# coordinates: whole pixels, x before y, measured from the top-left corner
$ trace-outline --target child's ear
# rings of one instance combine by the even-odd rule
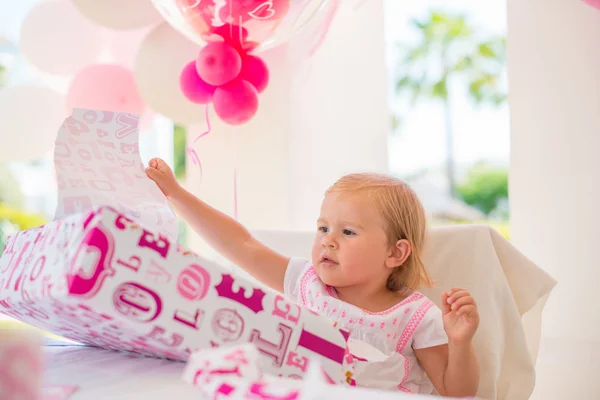
[[[386,261],[386,267],[391,268],[395,268],[405,263],[411,253],[412,249],[411,243],[407,240],[403,239],[397,241],[394,246],[390,248],[387,260]]]

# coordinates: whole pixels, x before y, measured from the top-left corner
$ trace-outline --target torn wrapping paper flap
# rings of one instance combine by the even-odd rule
[[[381,362],[386,360],[389,357],[380,351],[380,350],[366,342],[359,340],[350,338],[347,343],[349,351],[355,358],[360,359],[364,359],[368,360],[372,362]]]
[[[403,382],[408,378],[407,374],[409,369],[409,360],[401,354],[396,352],[390,355],[386,355],[373,346],[363,341],[352,339],[348,339],[348,354],[346,358],[346,362],[348,369],[352,373],[353,386],[366,387],[376,387],[383,390],[399,390],[399,382]]]
[[[178,222],[165,197],[154,183],[145,175],[145,168],[139,153],[139,115],[84,109],[73,109],[73,114],[65,120],[58,132],[55,144],[54,159],[58,189],[58,201],[55,218],[59,219],[75,213],[88,211],[91,207],[104,205],[112,207],[173,240],[177,238]]]
[[[399,390],[399,382],[403,383],[407,378],[407,372],[409,368],[408,359],[399,353],[394,353],[380,361],[354,360],[353,377],[356,386],[376,388],[384,390]]]
[[[193,350],[252,342],[259,348],[262,370],[275,375],[301,377],[307,372],[309,357],[318,359],[334,382],[344,382],[342,367],[348,333],[334,327],[333,322],[291,303],[278,294],[243,279],[233,277],[230,271],[187,250],[158,233],[111,208],[99,207],[84,213],[71,215],[38,228],[20,232],[9,238],[4,252],[0,258],[0,311],[17,319],[77,342],[115,350],[122,350],[177,360],[187,360]]]

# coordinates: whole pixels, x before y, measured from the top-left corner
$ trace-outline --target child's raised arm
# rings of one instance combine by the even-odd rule
[[[284,278],[289,259],[267,247],[254,238],[245,227],[229,216],[213,208],[190,193],[180,186],[169,166],[162,159],[154,158],[149,163],[146,173],[157,185],[178,211],[181,217],[188,222],[199,235],[212,247],[233,263],[240,267],[264,284],[282,293]]]

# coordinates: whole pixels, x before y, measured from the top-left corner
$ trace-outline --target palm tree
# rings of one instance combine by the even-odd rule
[[[445,116],[446,158],[446,171],[451,197],[456,196],[454,164],[453,129],[450,87],[456,87],[453,82],[460,82],[467,87],[469,96],[476,105],[488,103],[497,106],[505,102],[507,97],[503,85],[503,76],[505,68],[505,38],[493,36],[482,38],[464,15],[451,15],[433,10],[427,17],[421,20],[413,19],[410,24],[418,31],[418,41],[411,45],[399,44],[401,58],[396,79],[396,90],[399,94],[408,96],[412,105],[423,99],[436,99],[442,101]]]

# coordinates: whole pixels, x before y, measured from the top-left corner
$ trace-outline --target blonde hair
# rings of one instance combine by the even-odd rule
[[[421,256],[425,241],[426,233],[426,215],[422,204],[414,191],[403,181],[388,175],[372,173],[357,173],[344,176],[337,181],[328,189],[326,193],[334,192],[352,194],[358,193],[366,194],[387,222],[386,231],[390,246],[395,246],[398,240],[407,240],[411,247],[411,253],[405,262],[394,269],[388,278],[386,285],[390,291],[409,291],[417,289],[422,286],[431,286],[433,282],[422,261]]]

